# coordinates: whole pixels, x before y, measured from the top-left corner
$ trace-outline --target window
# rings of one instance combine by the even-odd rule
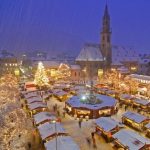
[[[75,71],[75,75],[76,77],[76,73]]]
[[[110,38],[111,37],[107,36],[107,42],[110,42]]]
[[[104,42],[105,38],[103,35],[103,40]]]

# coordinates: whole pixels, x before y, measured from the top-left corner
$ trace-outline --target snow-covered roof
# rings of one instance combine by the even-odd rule
[[[79,146],[76,144],[70,136],[58,136],[57,139],[57,149],[60,150],[80,150]],[[44,144],[44,145],[46,149],[47,150],[52,150],[56,149],[56,139],[55,138],[51,140]]]
[[[51,123],[47,122],[43,124],[39,126],[38,125],[38,129],[40,133],[42,140],[43,140],[49,137],[54,135],[55,133],[56,135],[56,131],[58,135],[60,133],[63,134],[68,134],[66,132],[60,123],[56,122],[56,130],[55,127],[55,123]]]
[[[76,61],[103,61],[103,57],[100,50],[100,47],[95,46],[91,45],[86,45],[81,51],[76,59]]]
[[[42,98],[38,96],[34,97],[30,97],[26,99],[27,103],[29,104],[35,102],[42,102]]]
[[[132,95],[126,94],[122,94],[121,93],[120,98],[124,100],[132,99],[134,97]]]
[[[137,99],[133,101],[139,104],[141,104],[145,106],[150,104],[150,100]]]
[[[97,119],[96,119],[95,123],[97,123],[95,124],[104,130],[104,131],[108,132],[117,127],[118,125],[118,127],[122,127],[125,126],[121,123],[120,123],[113,119],[109,117],[102,117]]]
[[[62,96],[68,94],[68,93],[62,90],[54,90],[53,94],[54,94],[58,96]]]
[[[33,116],[34,120],[37,125],[45,121],[50,121],[57,120],[57,119],[54,115],[49,112],[41,112]]]
[[[119,131],[113,135],[113,139],[114,138],[120,143],[126,147],[128,147],[128,149],[133,150],[138,150],[142,148],[146,143],[147,145],[150,144],[150,140],[144,137],[139,135],[138,133],[131,130],[123,129]]]
[[[108,91],[110,89],[106,88],[102,87],[103,88],[99,88],[98,90],[104,92]]]
[[[58,68],[60,64],[58,61],[45,60],[43,61],[42,62],[44,66],[44,67],[49,68]],[[34,64],[34,65],[38,65],[38,61],[37,60]]]
[[[113,45],[112,48],[112,64],[117,64],[122,62],[126,62],[130,61],[128,62],[134,61],[132,62],[138,61],[139,58],[137,52],[132,48],[120,46]]]
[[[35,92],[30,92],[26,94],[23,96],[27,99],[33,97],[37,97],[39,95]]]
[[[147,117],[140,114],[128,111],[129,112],[124,113],[122,116],[127,118],[137,123],[140,123],[148,119]]]
[[[106,94],[114,94],[117,93],[113,90],[108,90],[107,89]]]
[[[150,76],[140,75],[136,74],[132,74],[130,75],[129,76],[129,77],[141,80],[145,80],[150,81]]]
[[[114,66],[122,66],[123,65],[118,59],[117,61],[113,61],[111,65]]]
[[[45,103],[41,102],[33,102],[35,103],[30,103],[29,105],[29,109],[32,110],[40,108],[47,108],[47,105]]]
[[[148,123],[145,127],[148,129],[150,129],[150,123]]]
[[[81,107],[83,108],[92,109],[90,110],[95,110],[100,109],[104,107],[113,107],[115,106],[117,102],[116,99],[113,98],[108,96],[102,95],[97,94],[96,97],[98,99],[102,102],[101,103],[95,104],[90,104],[84,103],[82,102],[80,97],[76,96],[71,97],[66,103],[72,106],[72,107],[81,108]]]
[[[72,65],[70,66],[72,70],[80,70],[81,69],[80,65]]]
[[[71,86],[68,84],[61,83],[63,84],[55,84],[54,87],[56,90],[54,90],[54,92],[57,91],[59,91],[65,88],[69,88]]]

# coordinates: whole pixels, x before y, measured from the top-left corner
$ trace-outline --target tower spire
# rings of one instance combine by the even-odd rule
[[[103,57],[104,57],[106,61],[106,65],[109,66],[111,65],[112,54],[111,53],[111,36],[110,21],[110,17],[108,9],[107,1],[106,0],[106,4],[105,6],[103,18],[102,22],[103,22],[102,26],[101,37],[101,51],[103,55]]]
[[[104,13],[103,19],[107,19],[105,20],[110,19],[109,13],[108,10],[107,0],[106,3]]]

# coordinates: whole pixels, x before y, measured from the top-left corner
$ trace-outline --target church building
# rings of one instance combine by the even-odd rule
[[[114,69],[123,68],[124,66],[127,71],[128,69],[128,72],[132,73],[137,71],[138,61],[138,56],[134,50],[132,49],[134,48],[129,48],[121,46],[112,45],[111,37],[112,33],[110,25],[110,17],[107,4],[106,4],[103,17],[102,20],[102,28],[100,34],[100,44],[85,44],[83,48],[76,59],[76,63],[82,67],[80,68],[84,71],[86,70],[88,77],[98,76],[98,74],[107,70]]]

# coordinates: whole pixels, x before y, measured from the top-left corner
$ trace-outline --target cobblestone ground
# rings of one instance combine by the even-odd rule
[[[87,136],[88,137],[91,139],[91,132],[95,130],[94,129],[93,120],[85,121],[85,119],[82,123],[81,129],[80,127],[79,129],[78,120],[76,120],[72,117],[66,114],[65,118],[63,118],[63,115],[61,115],[62,121],[63,126],[69,134],[74,140],[80,146],[81,150],[94,150],[93,145],[91,140],[91,144],[91,145],[88,144],[86,140]],[[112,147],[110,143],[106,143],[104,139],[102,137],[95,135],[96,142],[97,148],[99,150],[112,150]],[[51,98],[47,103],[50,110],[53,110],[53,107],[56,103],[58,106],[58,108],[60,112],[60,114],[62,114],[64,105],[64,102],[60,102],[54,98]]]

